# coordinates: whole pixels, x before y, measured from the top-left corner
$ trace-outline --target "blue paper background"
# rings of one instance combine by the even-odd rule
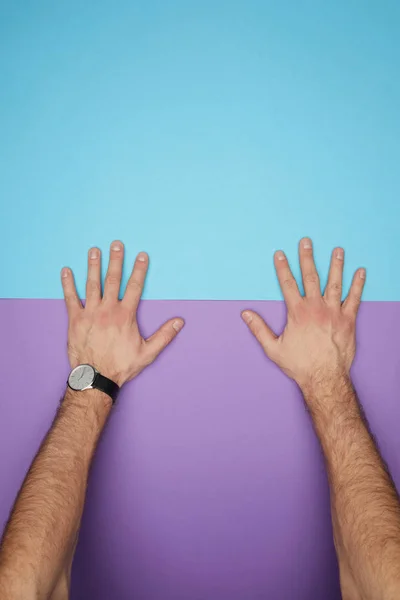
[[[347,284],[353,269],[362,265],[368,268],[367,300],[400,300],[399,184],[400,130],[400,4],[394,0],[325,0],[115,1],[30,1],[0,2],[0,200],[2,235],[0,297],[62,297],[58,271],[65,263],[73,267],[83,294],[86,250],[93,243],[106,250],[111,239],[120,238],[127,244],[128,262],[143,248],[151,254],[152,265],[145,298],[212,299],[280,299],[271,259],[274,249],[285,248],[296,267],[296,243],[303,234],[314,238],[319,266],[326,269],[332,246],[342,244],[348,253]]]

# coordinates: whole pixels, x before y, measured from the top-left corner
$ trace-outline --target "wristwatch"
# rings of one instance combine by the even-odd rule
[[[70,374],[67,383],[70,388],[75,391],[83,391],[89,389],[97,389],[107,394],[111,397],[113,403],[115,403],[117,397],[120,389],[116,383],[110,379],[102,375],[90,364],[81,364],[74,368]]]

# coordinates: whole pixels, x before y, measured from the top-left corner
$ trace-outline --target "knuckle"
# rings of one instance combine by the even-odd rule
[[[122,303],[119,308],[119,310],[117,314],[117,323],[121,326],[125,325],[126,323],[130,323],[132,320],[131,310],[126,307]]]
[[[317,284],[318,282],[318,278],[317,274],[313,273],[306,273],[304,276],[304,283],[311,284]]]
[[[106,279],[106,284],[110,286],[115,286],[119,284],[120,282],[120,278],[118,275],[114,274],[110,273],[112,274],[107,274]]]
[[[250,325],[252,325],[251,329],[256,338],[260,337],[261,331],[261,327],[259,323],[253,323]]]
[[[306,310],[305,300],[302,296],[300,298],[291,303],[291,306],[289,310],[288,308],[288,313],[289,317],[290,317],[294,315],[298,317],[299,318],[304,318],[307,308]]]
[[[110,313],[106,308],[101,308],[100,310],[96,311],[95,320],[96,318],[96,323],[103,327],[106,327],[111,324]]]
[[[286,289],[291,290],[295,288],[296,286],[296,282],[294,278],[288,275],[288,276],[285,277],[283,281],[283,285]]]
[[[71,303],[74,302],[75,298],[75,295],[70,291],[68,291],[65,295],[65,299],[67,303]]]
[[[127,286],[128,289],[134,292],[141,292],[142,287],[141,286],[139,282],[135,279],[134,278],[130,278],[128,281]]]
[[[91,295],[98,294],[102,291],[101,290],[100,282],[95,280],[89,279],[87,282],[87,293]]]
[[[352,317],[346,317],[343,324],[343,330],[346,335],[353,333],[355,329],[355,319]]]
[[[330,295],[339,296],[341,295],[342,291],[342,286],[337,282],[331,282],[328,287],[328,291]]]
[[[81,326],[80,319],[76,317],[72,317],[70,320],[69,327],[69,332],[71,336],[71,334],[74,336],[78,333],[81,328]]]
[[[167,331],[163,331],[162,334],[161,339],[163,346],[165,346],[169,344],[173,337],[173,336],[172,332]]]

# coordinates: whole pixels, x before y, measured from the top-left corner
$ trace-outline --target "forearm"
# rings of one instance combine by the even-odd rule
[[[0,595],[8,599],[47,598],[55,586],[67,559],[73,549],[82,513],[90,464],[101,432],[106,422],[111,406],[111,401],[107,396],[95,390],[89,390],[79,393],[68,390],[52,426],[31,466],[17,499],[4,535],[0,555]]]
[[[344,586],[343,595],[344,600],[362,599],[383,600],[398,598],[400,594],[400,506],[396,490],[369,431],[350,381],[345,375],[314,382],[303,390],[326,461],[330,487],[333,524],[342,582]]]

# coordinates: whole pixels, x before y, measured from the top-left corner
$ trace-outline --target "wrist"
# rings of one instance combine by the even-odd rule
[[[99,422],[105,421],[111,411],[112,405],[112,400],[109,395],[97,389],[87,389],[80,391],[75,391],[68,387],[67,389],[61,405],[64,409],[74,408],[81,409],[90,418],[91,416]]]
[[[322,364],[316,364],[310,369],[303,373],[301,377],[296,378],[296,382],[300,388],[304,396],[309,396],[318,395],[324,390],[328,392],[335,389],[338,385],[347,386],[352,386],[349,369],[341,361],[333,360]]]
[[[299,386],[307,406],[314,420],[317,415],[329,416],[336,413],[337,410],[347,412],[354,414],[359,414],[359,407],[357,399],[349,373],[344,369],[325,370],[316,372],[306,380]]]

